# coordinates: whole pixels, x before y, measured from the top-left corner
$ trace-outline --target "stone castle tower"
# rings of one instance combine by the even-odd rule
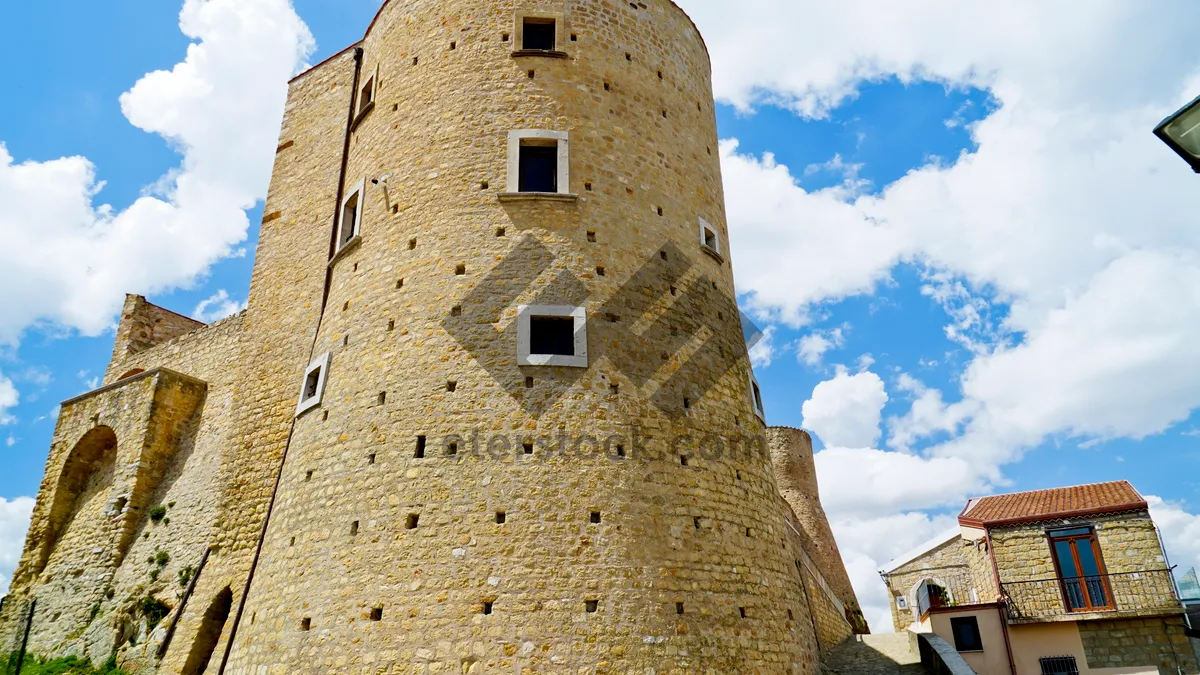
[[[63,403],[25,552],[0,616],[0,647],[46,655],[76,654],[146,673],[816,673],[821,651],[866,627],[817,498],[810,440],[801,432],[767,429],[734,300],[707,48],[691,20],[670,0],[388,0],[359,44],[300,75],[291,84],[246,312],[207,327],[130,295],[103,388]]]

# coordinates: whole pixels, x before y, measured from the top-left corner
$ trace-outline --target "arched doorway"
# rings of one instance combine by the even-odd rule
[[[113,480],[117,453],[117,439],[114,431],[106,426],[97,426],[86,433],[76,444],[67,457],[58,481],[49,513],[46,534],[38,561],[37,572],[43,571],[55,547],[81,514],[84,520],[99,522],[104,516],[103,512]]]
[[[214,599],[205,613],[195,640],[184,667],[181,675],[203,675],[211,659],[231,610],[233,597],[230,587],[225,587]]]

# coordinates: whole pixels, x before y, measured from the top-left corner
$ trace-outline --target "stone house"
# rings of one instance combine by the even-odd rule
[[[970,499],[958,518],[960,525],[879,570],[891,594],[894,628],[936,634],[952,644],[981,675],[1122,675],[1168,673],[1175,675],[1197,674],[1197,656],[1189,639],[1185,614],[1165,552],[1145,500],[1128,481],[1121,481]]]

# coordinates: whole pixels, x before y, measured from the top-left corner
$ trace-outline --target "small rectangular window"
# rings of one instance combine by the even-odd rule
[[[552,141],[548,143],[534,140],[523,140],[520,147],[519,192],[554,193],[558,191],[557,177],[558,171],[558,152],[557,143]]]
[[[338,232],[338,243],[337,247],[339,250],[359,234],[364,202],[363,195],[365,187],[365,178],[359,181],[344,197],[339,219]]]
[[[555,19],[527,17],[523,21],[523,41],[521,49],[527,50],[554,51],[556,47],[556,41],[557,33]]]
[[[765,411],[761,390],[752,369],[749,373],[749,385],[752,407],[756,416],[765,423]]]
[[[574,356],[574,321],[572,317],[533,316],[531,320],[531,331],[530,335],[531,353],[566,356]]]
[[[1079,675],[1078,667],[1074,656],[1063,656],[1061,657],[1048,657],[1039,659],[1042,675]]]
[[[951,625],[957,651],[962,652],[983,651],[983,645],[977,619],[973,616],[951,618]]]
[[[587,367],[586,309],[580,307],[534,306],[521,305],[518,310],[518,366],[546,366]]]
[[[330,362],[330,354],[326,353],[310,364],[305,372],[296,412],[297,416],[321,404]]]

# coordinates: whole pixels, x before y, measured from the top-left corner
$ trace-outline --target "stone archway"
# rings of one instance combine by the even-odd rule
[[[86,433],[71,450],[64,464],[57,483],[36,568],[37,574],[44,570],[55,548],[81,511],[87,510],[89,516],[106,502],[113,482],[117,450],[117,439],[114,431],[108,426],[97,426]]]
[[[205,671],[219,641],[232,607],[233,595],[230,587],[225,587],[214,599],[204,614],[197,634],[182,671],[182,675],[202,675]]]

